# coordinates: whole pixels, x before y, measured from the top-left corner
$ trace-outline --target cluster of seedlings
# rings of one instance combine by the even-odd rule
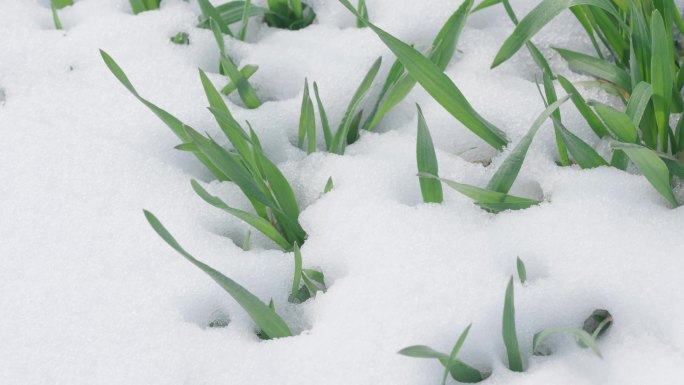
[[[417,83],[457,120],[494,149],[501,151],[511,143],[503,131],[479,114],[444,71],[454,55],[458,41],[470,13],[501,4],[516,28],[497,54],[491,67],[499,66],[525,46],[540,69],[539,91],[545,107],[523,138],[513,148],[484,188],[440,178],[435,150],[423,113],[417,105],[417,159],[418,179],[424,202],[440,203],[444,200],[443,183],[473,200],[481,208],[492,213],[526,208],[540,204],[541,200],[510,195],[534,137],[547,119],[551,120],[555,135],[560,166],[576,165],[583,169],[605,166],[625,170],[632,163],[673,207],[680,205],[673,192],[672,179],[684,177],[684,100],[681,93],[684,83],[684,69],[675,30],[684,31],[684,26],[673,0],[544,0],[520,21],[507,0],[486,0],[474,7],[474,0],[467,0],[449,17],[428,49],[421,50],[398,39],[370,22],[365,1],[354,6],[347,0],[337,0],[357,17],[357,27],[371,29],[396,56],[376,100],[367,100],[383,61],[379,57],[371,66],[352,97],[335,132],[331,128],[317,82],[313,82],[314,103],[306,78],[301,104],[297,143],[308,155],[319,150],[317,120],[321,127],[325,151],[343,155],[347,146],[359,139],[361,130],[372,131],[388,112],[404,100]],[[211,112],[232,148],[224,148],[208,135],[202,134],[141,96],[115,61],[103,51],[101,56],[115,77],[174,132],[181,142],[177,149],[193,153],[219,181],[234,182],[252,205],[252,212],[236,209],[204,189],[195,179],[190,185],[202,200],[244,221],[294,257],[295,266],[289,300],[294,303],[304,302],[326,288],[323,272],[303,268],[300,247],[308,237],[299,222],[300,210],[291,184],[263,151],[258,137],[247,121],[245,128],[231,114],[222,97],[236,91],[246,108],[259,108],[262,102],[248,80],[259,68],[249,64],[239,69],[223,45],[227,35],[244,41],[250,17],[257,16],[273,28],[300,29],[314,22],[315,12],[311,6],[295,0],[268,0],[268,8],[257,7],[248,1],[234,1],[215,7],[207,0],[198,0],[202,13],[199,26],[212,30],[221,56],[217,71],[227,77],[228,84],[218,90],[201,69],[200,76]],[[554,48],[572,69],[597,79],[574,84],[554,72],[540,50],[530,39],[564,9],[570,9],[586,31],[596,51],[596,56]],[[201,262],[184,250],[154,215],[145,210],[146,219],[164,241],[223,287],[255,321],[262,339],[292,336],[292,332],[271,303],[267,305],[233,280]],[[436,359],[445,367],[443,383],[449,375],[459,382],[480,382],[488,375],[456,359],[470,329],[468,325],[448,355],[424,346],[413,346],[400,351],[402,355]],[[580,346],[588,347],[600,356],[596,341],[613,320],[606,310],[594,311],[582,328],[552,328],[534,335],[533,354],[543,354],[542,342],[557,332],[574,335]],[[598,137],[610,141],[611,156],[608,160],[564,125],[559,107],[570,100]],[[516,333],[513,285],[511,277],[505,295],[502,332],[511,371],[524,371]],[[614,95],[624,109],[584,99],[575,87],[579,84],[585,87],[597,87]],[[159,7],[159,1],[130,1],[135,12]],[[522,284],[526,281],[525,265],[518,258],[518,273]],[[53,10],[70,4],[71,0],[53,1]],[[187,44],[187,35],[178,34],[175,42]],[[563,97],[556,94],[556,82],[567,92]],[[681,114],[676,125],[671,126],[672,114]],[[334,188],[330,178],[324,192]],[[230,27],[240,22],[237,32]]]

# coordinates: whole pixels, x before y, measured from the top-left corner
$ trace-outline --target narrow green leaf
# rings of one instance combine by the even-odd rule
[[[607,166],[608,164],[592,147],[561,125],[557,128],[566,146],[568,151],[577,164],[583,169],[595,168],[596,167]]]
[[[366,20],[367,24],[393,52],[402,63],[411,76],[422,85],[427,92],[450,113],[474,133],[496,149],[500,150],[506,145],[508,141],[504,133],[480,116],[468,102],[456,85],[433,63],[419,52]],[[362,17],[347,0],[339,0],[343,5],[358,17]]]
[[[236,209],[229,206],[221,199],[208,193],[194,178],[191,183],[193,189],[197,194],[201,198],[206,202],[215,207],[225,211],[234,216],[242,220],[275,242],[279,246],[286,250],[290,249],[292,246],[269,221],[260,217],[241,210]]]
[[[521,284],[523,284],[526,282],[527,278],[526,268],[524,263],[519,257],[516,258],[516,263],[519,280],[520,280]]]
[[[240,74],[247,80],[253,76],[257,71],[259,67],[257,65],[247,64],[240,70]],[[221,89],[221,93],[225,95],[229,95],[237,89],[237,86],[231,80],[226,86]]]
[[[573,70],[605,80],[618,86],[627,92],[631,92],[631,79],[629,74],[615,65],[603,60],[584,54],[560,48],[554,48]]]
[[[549,328],[535,334],[533,340],[533,350],[536,354],[540,354],[539,349],[541,344],[549,337],[556,334],[569,334],[574,336],[577,341],[591,348],[592,350],[597,356],[602,358],[602,356],[594,338],[584,330],[576,328]]]
[[[289,299],[290,302],[294,302],[300,287],[302,275],[302,258],[300,249],[296,242],[294,244],[294,271],[293,282],[291,292]]]
[[[618,149],[624,151],[630,159],[653,186],[673,207],[678,207],[679,204],[672,191],[672,187],[670,183],[670,174],[667,166],[659,157],[656,152],[646,147],[635,144],[613,142],[610,146],[614,149]]]
[[[417,135],[417,158],[418,172],[422,173],[426,173],[438,176],[438,165],[434,147],[431,136],[420,107],[417,105],[418,114]],[[421,177],[419,180],[424,203],[441,203],[443,200],[443,193],[440,181],[430,178],[425,178]]]
[[[484,0],[474,8],[471,13],[474,13],[483,9],[493,6],[502,2],[502,0]]]
[[[244,41],[246,36],[246,33],[249,21],[251,6],[251,0],[246,0],[244,6],[241,22],[240,28],[237,36],[238,40]]]
[[[230,36],[234,36],[228,27],[228,25],[221,16],[221,15],[217,10],[210,2],[209,0],[198,0],[198,1],[203,17],[210,22],[213,19],[216,23],[222,33]]]
[[[61,9],[67,6],[69,6],[73,5],[73,0],[51,0],[51,4],[54,8],[59,9]]]
[[[313,85],[314,93],[317,103],[318,110],[325,142],[326,146],[326,150],[330,151],[333,139],[332,131],[331,131],[328,119],[322,102],[319,93],[317,83],[314,81]]]
[[[653,87],[649,84],[645,82],[640,82],[633,90],[627,105],[625,112],[632,120],[635,126],[639,127],[644,114],[653,94]]]
[[[64,29],[63,28],[62,24],[57,11],[54,1],[51,5],[51,8],[53,20],[55,27],[55,29],[60,30]]]
[[[220,60],[222,68],[231,80],[236,86],[241,99],[247,108],[252,109],[257,108],[262,104],[256,93],[246,78],[238,71],[237,66],[233,63],[231,59],[226,56],[222,56]]]
[[[454,366],[455,358],[458,352],[459,352],[467,337],[472,324],[469,324],[464,330],[459,337],[457,341],[453,347],[448,359],[445,365],[445,371],[443,375],[442,381],[442,385],[445,385],[448,376],[451,372],[452,367]],[[460,381],[459,378],[457,376],[453,376],[455,380]],[[476,377],[479,376],[481,381],[481,376],[478,371]],[[469,382],[467,381],[461,381],[462,382]]]
[[[589,107],[585,100],[579,92],[565,77],[558,75],[557,77],[559,84],[563,87],[567,94],[571,95],[571,100],[577,109],[587,122],[592,130],[601,138],[609,134],[605,126],[598,117]]]
[[[502,334],[507,353],[508,359],[509,369],[513,371],[520,372],[524,370],[521,356],[519,348],[515,323],[514,291],[513,284],[513,277],[511,277],[506,290],[502,325]]]
[[[398,354],[410,357],[419,358],[427,358],[444,359],[448,360],[450,358],[446,354],[436,351],[428,346],[420,345],[413,345],[405,348],[399,351]]]
[[[570,7],[580,5],[589,5],[599,7],[604,9],[617,17],[618,13],[612,4],[607,0],[544,0],[521,20],[513,32],[504,43],[497,54],[491,66],[493,68],[499,65],[511,57],[528,41],[540,30],[554,18],[564,10]]]
[[[368,15],[368,11],[365,0],[358,0],[358,4],[357,8],[359,13],[364,17],[362,18],[357,18],[357,23],[356,21],[357,28],[364,28],[365,26],[365,22],[364,24],[363,19],[369,19]]]
[[[533,139],[539,129],[545,120],[549,118],[558,108],[570,98],[570,95],[567,95],[547,107],[536,119],[533,123],[528,132],[515,147],[490,180],[486,188],[488,190],[494,191],[505,194],[509,191],[517,177]]]
[[[672,52],[672,34],[667,32],[660,11],[656,10],[653,13],[651,23],[652,47],[653,52],[651,58],[651,83],[653,87],[653,105],[655,109],[655,116],[658,128],[660,141],[660,148],[662,152],[668,152],[668,135],[670,132],[669,122],[673,83],[672,68],[673,57]]]
[[[208,275],[228,293],[250,316],[263,332],[272,338],[278,338],[292,336],[291,331],[281,317],[255,296],[246,289],[237,283],[211,267],[201,262],[185,251],[169,232],[153,214],[145,210],[144,213],[147,220],[156,233],[170,246],[189,261]]]
[[[325,194],[331,191],[334,187],[334,185],[332,177],[329,177],[324,188],[323,193]]]
[[[598,102],[592,102],[592,105],[600,117],[602,118],[606,125],[616,138],[623,142],[634,143],[638,140],[638,134],[637,129],[632,120],[628,115],[609,106]]]
[[[242,249],[245,251],[249,251],[251,248],[251,231],[249,230],[248,229],[243,240],[242,245]]]

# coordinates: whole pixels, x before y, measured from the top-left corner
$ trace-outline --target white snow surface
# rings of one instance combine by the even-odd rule
[[[607,168],[584,170],[556,166],[554,134],[547,121],[535,140],[513,191],[523,194],[543,192],[545,202],[538,207],[495,215],[485,213],[464,197],[445,188],[444,204],[422,204],[415,163],[416,102],[422,106],[437,148],[441,176],[483,186],[509,151],[498,154],[454,119],[419,86],[385,119],[375,133],[365,133],[342,157],[321,152],[308,156],[295,145],[303,78],[317,81],[334,128],[355,89],[376,56],[385,59],[378,79],[383,79],[395,57],[370,30],[355,28],[355,18],[335,0],[315,0],[316,24],[299,31],[275,30],[252,18],[246,43],[226,38],[227,49],[238,63],[260,65],[251,81],[266,103],[256,110],[244,110],[233,96],[226,99],[235,117],[251,122],[267,152],[289,178],[302,208],[301,221],[309,236],[302,250],[305,265],[324,271],[330,289],[300,306],[287,303],[294,258],[257,233],[250,252],[239,247],[248,225],[200,201],[188,184],[193,177],[237,207],[248,208],[248,202],[231,183],[218,183],[190,154],[173,149],[179,141],[161,121],[124,89],[105,67],[97,49],[104,49],[119,62],[141,94],[194,127],[221,135],[208,110],[196,68],[204,69],[218,86],[228,81],[217,73],[218,52],[210,31],[195,27],[199,10],[195,1],[163,0],[161,10],[132,15],[126,0],[79,0],[59,13],[66,31],[54,30],[48,0],[0,0],[0,86],[6,98],[0,105],[0,334],[0,385],[58,384],[195,385],[206,384],[438,384],[443,370],[437,361],[408,358],[395,353],[404,347],[421,343],[447,352],[468,323],[474,324],[459,357],[490,375],[485,384],[681,384],[684,377],[684,237],[684,208],[671,209],[642,176]],[[460,39],[459,50],[446,71],[480,113],[506,132],[515,145],[544,107],[535,87],[536,66],[524,51],[493,71],[488,66],[513,26],[499,5],[472,15]],[[188,251],[267,300],[271,299],[297,336],[269,341],[258,340],[252,320],[218,285],[172,250],[153,232],[142,215],[143,207],[155,213]],[[366,0],[372,21],[405,41],[426,45],[461,1]],[[616,322],[599,343],[604,359],[576,346],[569,337],[552,339],[552,356],[531,356],[532,335],[547,327],[579,326],[594,308],[609,309]],[[517,326],[526,372],[509,372],[500,331],[504,292],[518,255],[527,263],[529,283],[515,286]],[[534,38],[558,72],[578,81],[583,77],[571,72],[549,47],[560,46],[590,52],[590,46],[572,15],[566,12]],[[567,126],[591,144],[600,145],[570,103],[562,109]],[[178,30],[190,33],[191,45],[178,47],[168,41]],[[513,1],[519,17],[530,11],[537,0]],[[227,316],[231,321],[226,328],[206,327],[213,319]],[[336,188],[324,196],[320,192],[331,175]],[[493,157],[492,165],[486,168],[476,161]],[[587,91],[586,97],[603,98],[601,93]]]

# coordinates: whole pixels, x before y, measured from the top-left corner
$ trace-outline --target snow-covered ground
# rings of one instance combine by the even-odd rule
[[[455,192],[446,190],[444,205],[423,205],[415,171],[415,101],[421,105],[434,138],[442,176],[483,186],[503,159],[456,121],[419,87],[383,121],[376,133],[367,133],[342,156],[319,153],[308,156],[295,146],[303,79],[317,80],[333,126],[338,123],[355,88],[375,58],[383,55],[382,79],[394,57],[370,30],[355,28],[355,19],[335,0],[313,0],[318,17],[314,25],[296,32],[270,29],[253,18],[246,43],[226,39],[227,49],[237,62],[261,67],[251,81],[266,103],[256,110],[244,110],[235,99],[228,105],[239,120],[250,120],[270,157],[279,164],[292,183],[303,210],[301,220],[309,237],[302,250],[305,265],[324,270],[330,290],[299,306],[287,303],[294,258],[255,233],[253,250],[243,251],[239,246],[248,226],[199,200],[189,186],[191,177],[204,181],[208,189],[240,208],[249,204],[231,183],[217,183],[190,154],[174,150],[178,139],[107,71],[97,49],[107,50],[127,72],[140,93],[196,128],[217,134],[196,70],[202,67],[219,86],[227,81],[217,73],[218,52],[210,31],[195,28],[198,10],[195,1],[163,0],[161,10],[131,15],[127,0],[81,0],[59,13],[66,31],[54,31],[48,0],[0,0],[0,87],[5,100],[0,109],[0,385],[57,384],[227,384],[438,384],[443,371],[436,361],[407,358],[395,353],[408,345],[425,344],[447,352],[468,322],[474,325],[459,357],[491,375],[486,384],[681,384],[684,377],[684,208],[671,209],[643,177],[608,168],[589,170],[556,167],[554,135],[547,122],[537,136],[513,192],[530,193],[543,189],[545,204],[523,211],[489,215]],[[534,84],[536,66],[523,51],[494,71],[488,65],[513,26],[499,6],[472,15],[460,40],[459,51],[446,71],[478,110],[517,142],[544,107]],[[236,280],[265,301],[271,298],[298,336],[261,342],[254,334],[254,323],[222,289],[160,240],[141,215],[143,207],[155,213],[192,254]],[[405,41],[427,45],[460,1],[367,0],[371,20]],[[610,310],[616,322],[600,343],[603,361],[565,338],[554,339],[552,356],[530,356],[532,334],[550,326],[579,326],[596,307]],[[500,332],[504,291],[518,255],[527,263],[529,284],[516,287],[517,325],[527,372],[508,371]],[[589,52],[589,45],[573,17],[566,12],[535,38],[557,72],[578,80],[549,48],[556,45]],[[585,139],[600,146],[574,109],[568,104],[562,109],[567,125]],[[168,39],[180,30],[191,34],[189,46],[172,45]],[[529,12],[537,0],[513,1],[517,14]],[[212,319],[228,317],[231,323],[225,328],[207,328]],[[336,183],[332,193],[320,195],[329,176]],[[489,168],[476,161],[495,156]]]

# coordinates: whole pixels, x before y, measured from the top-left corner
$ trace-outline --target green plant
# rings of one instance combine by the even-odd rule
[[[449,355],[437,351],[427,346],[421,345],[410,346],[399,351],[398,353],[405,356],[417,358],[422,358],[437,359],[445,368],[442,380],[442,385],[446,384],[447,377],[450,374],[454,380],[466,383],[476,383],[482,381],[485,377],[481,372],[457,359],[456,356],[465,342],[470,329],[472,325],[468,325],[461,334],[452,349]]]
[[[502,326],[502,335],[508,358],[508,365],[510,370],[518,372],[522,372],[524,369],[521,354],[519,348],[515,320],[514,292],[513,277],[511,277],[508,283],[505,295]]]
[[[61,9],[67,6],[69,6],[73,5],[73,0],[51,0],[51,6],[57,9]]]
[[[215,7],[210,4],[208,0],[198,0],[201,8],[202,14],[199,25],[200,27],[209,28],[209,19],[214,18],[222,25],[222,33],[234,36],[228,27],[238,21],[242,21],[240,31],[247,25],[246,19],[255,16],[262,16],[267,24],[272,27],[294,30],[304,28],[313,23],[315,19],[316,15],[312,7],[300,0],[268,0],[267,4],[267,8],[261,7],[251,4],[251,1],[245,1],[241,0],[228,2]]]
[[[208,203],[244,221],[269,238],[285,250],[292,250],[295,244],[303,244],[306,238],[306,234],[299,223],[299,209],[292,189],[289,183],[274,163],[267,158],[262,149],[256,133],[250,128],[248,134],[232,116],[221,96],[204,72],[200,70],[200,78],[210,106],[210,110],[224,134],[233,147],[233,152],[221,147],[213,138],[201,134],[194,129],[140,96],[123,71],[109,55],[101,51],[103,59],[113,74],[130,92],[166,123],[182,142],[178,149],[191,152],[221,181],[231,181],[237,185],[250,202],[256,214],[232,208],[219,198],[211,195],[196,181],[192,180],[192,187],[199,196]]]
[[[208,275],[228,293],[250,316],[255,322],[260,329],[260,333],[268,338],[278,338],[292,336],[290,329],[280,316],[270,307],[265,304],[241,285],[214,269],[198,260],[182,248],[180,245],[168,231],[154,215],[147,211],[143,211],[148,222],[157,234],[170,246],[190,262]]]
[[[486,188],[482,188],[463,184],[428,173],[419,173],[419,177],[436,179],[464,195],[474,200],[477,205],[489,212],[496,213],[507,210],[515,210],[528,208],[541,202],[537,200],[509,195],[509,191],[517,177],[533,139],[543,122],[553,114],[553,112],[571,97],[567,95],[548,106],[534,122],[528,132],[510,153],[490,180]]]
[[[417,104],[418,116],[416,150],[418,172],[420,173],[438,176],[438,164],[434,147],[431,136],[421,109]],[[442,186],[439,180],[424,177],[420,177],[419,180],[422,195],[424,203],[441,203],[443,200],[443,193]]]
[[[554,328],[546,329],[535,334],[533,340],[533,352],[537,355],[549,355],[548,351],[542,348],[543,342],[549,337],[556,334],[569,334],[574,336],[576,341],[577,345],[583,348],[590,348],[598,357],[602,357],[596,341],[611,325],[613,320],[612,316],[607,310],[601,309],[596,309],[585,321],[582,328],[574,328],[570,327],[562,328]]]
[[[186,45],[190,44],[189,34],[185,32],[178,32],[177,34],[172,37],[171,37],[170,41],[175,44],[182,45]]]
[[[300,303],[304,302],[310,298],[315,296],[317,292],[326,290],[324,275],[322,272],[312,269],[303,269],[301,252],[296,243],[294,247],[295,268],[291,293],[288,300],[293,303]]]
[[[368,12],[368,11],[365,0],[358,0],[358,4],[357,9],[359,13],[364,17],[362,18],[364,19],[357,18],[357,23],[356,21],[357,28],[364,28],[366,24],[362,21],[365,19],[369,19]]]
[[[527,274],[526,267],[524,263],[520,257],[516,257],[516,266],[518,274],[519,279],[521,284],[525,284],[527,280]]]
[[[399,63],[394,65],[383,88],[389,88],[388,84],[396,83],[402,74],[401,65],[413,80],[406,80],[409,92],[413,81],[420,83],[427,92],[451,114],[474,133],[496,149],[501,150],[509,142],[503,132],[487,121],[476,112],[459,89],[443,71],[453,52],[463,21],[471,2],[467,1],[444,27],[452,33],[440,33],[436,40],[441,41],[443,53],[431,58],[436,61],[434,62],[409,45],[401,41],[373,24],[354,8],[348,0],[339,0],[344,6],[378,35],[378,36],[397,57]],[[408,91],[397,91],[399,95]]]
[[[246,108],[251,109],[257,108],[261,105],[261,101],[256,92],[249,82],[247,77],[252,75],[256,71],[258,67],[250,65],[246,66],[240,71],[225,50],[225,44],[222,31],[216,19],[210,18],[210,25],[219,49],[220,56],[219,71],[220,73],[228,76],[230,83],[222,89],[223,94],[228,94],[234,90],[237,90],[240,97]]]
[[[373,64],[363,79],[350,101],[336,132],[332,133],[324,106],[321,100],[316,81],[313,86],[319,112],[325,144],[326,151],[343,155],[347,145],[356,141],[359,136],[360,122],[363,115],[363,110],[359,110],[359,106],[368,93],[381,65],[382,59],[380,56]],[[307,153],[312,153],[316,151],[316,126],[313,105],[309,90],[308,81],[305,79],[301,108],[298,137],[298,147],[303,147],[305,138],[307,141]]]
[[[625,170],[631,160],[654,187],[672,206],[677,207],[679,203],[672,192],[671,180],[674,176],[683,177],[684,127],[682,115],[674,128],[670,126],[671,114],[684,111],[684,102],[681,92],[684,85],[684,67],[680,62],[676,40],[673,36],[674,26],[684,32],[684,26],[673,0],[652,1],[636,0],[627,2],[610,0],[577,1],[573,0],[544,0],[523,19],[500,49],[492,66],[497,66],[509,58],[538,31],[564,9],[569,8],[584,27],[596,51],[596,57],[560,48],[554,48],[573,70],[595,77],[597,81],[583,84],[601,88],[618,97],[625,106],[624,111],[596,102],[586,102],[567,79],[558,75],[558,81],[565,90],[573,95],[572,102],[598,137],[612,139],[612,157],[609,164],[587,144],[566,129],[558,130],[558,136],[580,167],[587,168],[609,165]],[[603,55],[603,48],[609,52],[608,56]],[[490,2],[490,6],[499,2]]]
[[[159,9],[159,7],[161,0],[129,0],[133,13],[136,14],[146,11]]]

